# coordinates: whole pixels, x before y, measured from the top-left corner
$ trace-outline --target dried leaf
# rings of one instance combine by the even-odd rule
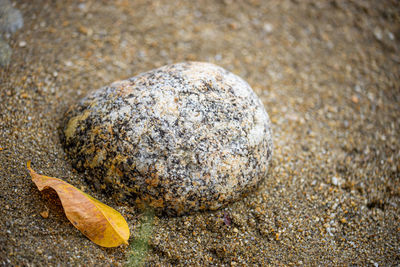
[[[128,245],[129,233],[129,228],[127,223],[120,213],[90,196],[73,186],[59,179],[37,174],[30,166],[30,160],[27,166],[33,181],[40,191],[50,188],[55,190],[60,199],[66,215],[69,220],[74,226],[95,243],[104,247],[115,247],[124,243]]]

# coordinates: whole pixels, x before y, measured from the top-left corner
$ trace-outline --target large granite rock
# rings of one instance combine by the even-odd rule
[[[217,209],[239,198],[245,193],[251,191],[266,177],[272,150],[272,142],[269,118],[260,100],[245,81],[222,68],[209,63],[189,62],[165,66],[139,75],[130,79],[115,82],[94,92],[69,109],[66,114],[63,141],[74,166],[80,170],[87,170],[90,182],[124,200],[140,206],[147,204],[155,208],[157,212],[161,212],[171,215],[178,215],[199,210]]]

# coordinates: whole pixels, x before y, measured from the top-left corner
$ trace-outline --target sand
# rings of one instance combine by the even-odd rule
[[[14,5],[23,14],[24,26],[12,35],[4,35],[3,39],[13,50],[9,66],[0,70],[0,265],[10,266],[123,266],[131,256],[138,257],[145,251],[147,266],[170,266],[361,265],[386,266],[400,264],[400,52],[400,5],[395,1],[226,1],[81,1],[19,1]],[[258,190],[222,210],[179,217],[157,217],[147,220],[140,210],[103,195],[85,181],[85,174],[74,170],[60,143],[60,124],[66,109],[91,90],[163,65],[188,60],[213,62],[244,78],[262,100],[272,122],[274,152],[268,177]],[[90,241],[69,223],[59,206],[41,194],[31,181],[26,168],[29,159],[37,172],[63,179],[118,210],[125,216],[133,234],[129,241],[133,247],[101,248]],[[50,215],[45,219],[39,214],[48,209]]]

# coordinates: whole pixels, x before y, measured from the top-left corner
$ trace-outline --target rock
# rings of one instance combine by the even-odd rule
[[[74,166],[79,170],[86,170],[91,183],[121,199],[135,203],[141,207],[147,204],[155,208],[156,212],[171,215],[179,215],[200,210],[217,209],[239,198],[244,194],[254,189],[267,175],[269,161],[272,153],[272,141],[269,118],[260,100],[245,81],[222,68],[209,63],[189,62],[165,66],[139,75],[130,79],[115,82],[94,92],[69,109],[66,114],[62,140]]]

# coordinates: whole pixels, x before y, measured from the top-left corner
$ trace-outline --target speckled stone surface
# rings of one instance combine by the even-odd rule
[[[269,118],[260,100],[245,81],[222,68],[209,63],[189,62],[164,66],[129,79],[115,82],[94,92],[69,109],[65,118],[63,142],[73,164],[78,170],[88,170],[90,180],[95,186],[112,193],[117,197],[138,205],[149,204],[159,212],[171,215],[178,215],[199,210],[217,209],[239,198],[243,194],[252,190],[266,177],[272,150],[272,141]]]

